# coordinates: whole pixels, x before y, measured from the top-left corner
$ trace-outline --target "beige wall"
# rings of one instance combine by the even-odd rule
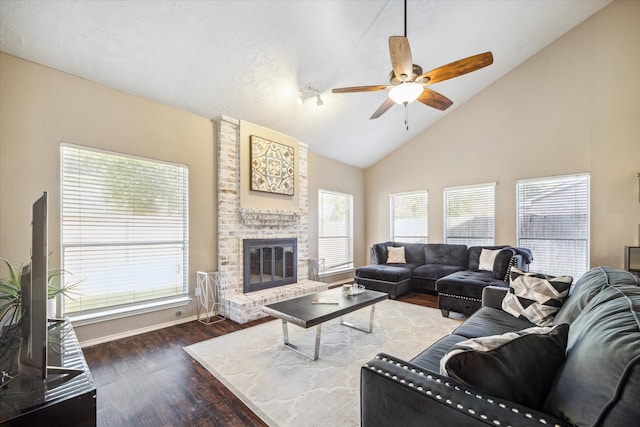
[[[215,133],[213,123],[208,119],[107,88],[101,85],[5,54],[0,53],[0,255],[18,264],[28,262],[30,251],[30,211],[32,203],[46,190],[49,194],[49,247],[52,254],[50,262],[52,268],[60,266],[59,149],[63,142],[188,165],[190,186],[190,294],[193,298],[196,270],[215,271],[217,258],[216,201]],[[354,195],[355,222],[355,260],[357,265],[364,264],[364,170],[309,153],[309,249],[317,257],[317,192],[319,188],[347,192]],[[88,325],[76,328],[81,341],[95,340],[174,322],[179,309],[183,311],[182,318],[196,314],[193,300],[189,306]],[[242,134],[246,136],[243,164],[248,165],[248,135],[256,134],[297,148],[298,142],[292,138],[246,122],[242,122]],[[291,207],[282,205],[282,196],[258,193],[242,196],[246,207],[298,210],[297,197]],[[0,277],[6,277],[6,270],[0,266]]]
[[[269,209],[292,211],[299,211],[299,205],[300,183],[299,174],[300,169],[299,160],[298,141],[291,137],[245,121],[240,121],[240,165],[241,177],[240,188],[241,193],[240,202],[242,207],[246,208]],[[250,162],[250,135],[255,135],[265,139],[279,143],[294,148],[294,158],[296,174],[294,181],[294,196],[256,191],[251,191]]]
[[[214,126],[208,119],[116,91],[86,80],[4,54],[0,54],[0,255],[17,264],[28,262],[30,254],[30,207],[43,191],[49,192],[49,249],[52,254],[49,265],[53,268],[60,266],[60,194],[59,157],[60,143],[64,142],[188,165],[189,171],[190,201],[190,294],[193,295],[196,270],[212,270],[217,258],[215,246],[214,153]],[[178,308],[76,328],[80,341],[174,321]],[[195,314],[194,302],[182,309],[184,317]],[[5,277],[6,270],[0,270],[0,276]]]
[[[354,266],[361,266],[366,264],[366,253],[367,249],[364,244],[365,228],[365,187],[364,183],[365,173],[363,169],[348,165],[310,152],[309,157],[309,257],[314,258],[318,257],[318,190],[325,190],[353,194],[353,205],[354,215],[353,219],[354,233]]]
[[[640,170],[640,34],[640,1],[617,1],[612,3],[412,140],[366,171],[367,246],[389,238],[388,193],[425,189],[429,190],[429,242],[443,242],[443,209],[442,192],[445,187],[498,181],[496,193],[496,244],[516,244],[515,184],[517,179],[587,172],[591,173],[591,264],[623,268],[623,246],[638,244],[638,226],[640,219],[638,176]]]

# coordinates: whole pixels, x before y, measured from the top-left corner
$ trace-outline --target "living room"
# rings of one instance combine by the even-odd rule
[[[516,245],[516,182],[521,179],[589,173],[590,179],[590,229],[589,265],[624,268],[624,246],[639,246],[640,205],[638,201],[640,160],[640,84],[636,75],[640,64],[640,7],[637,1],[615,0],[403,145],[366,168],[357,167],[308,150],[308,258],[318,257],[318,190],[329,190],[353,195],[353,266],[368,265],[370,245],[389,239],[389,195],[408,191],[429,190],[429,242],[443,242],[445,232],[443,192],[445,188],[495,182],[495,243]],[[219,268],[218,231],[218,146],[221,121],[244,121],[241,111],[237,117],[206,117],[130,94],[2,52],[0,59],[0,255],[18,264],[29,262],[30,250],[29,208],[44,190],[49,193],[49,231],[50,265],[61,266],[60,167],[60,143],[76,145],[184,165],[189,169],[189,302],[182,306],[75,326],[76,335],[85,347],[193,320],[196,314],[196,271],[216,272]],[[250,123],[264,138],[306,144],[288,135],[286,129],[272,130],[259,123]],[[270,196],[268,204],[273,209],[289,209],[276,205],[281,196]],[[397,132],[405,132],[400,120]]]

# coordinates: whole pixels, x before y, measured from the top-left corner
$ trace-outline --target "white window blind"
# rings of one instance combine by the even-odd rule
[[[590,179],[588,174],[517,180],[517,235],[518,245],[532,250],[534,258],[529,270],[552,275],[571,275],[576,281],[589,267],[589,183]]]
[[[319,230],[318,234],[319,238],[318,245],[319,258],[324,259],[326,272],[329,272],[353,267],[353,215],[352,211],[353,199],[353,195],[323,190],[319,190]]]
[[[399,193],[390,195],[390,214],[391,240],[401,242],[428,243],[428,191],[418,191],[414,192]]]
[[[444,193],[445,242],[449,244],[465,244],[470,246],[493,245],[495,240],[495,183],[490,183],[470,186],[445,188]]]
[[[64,271],[72,274],[64,278],[68,282],[79,282],[74,294],[64,300],[64,314],[83,314],[102,311],[116,307],[134,309],[141,303],[185,295],[188,291],[188,170],[186,166],[172,164],[62,144],[61,149],[61,172],[62,262]]]

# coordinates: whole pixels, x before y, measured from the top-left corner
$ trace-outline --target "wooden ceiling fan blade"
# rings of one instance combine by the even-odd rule
[[[454,103],[444,95],[424,87],[423,93],[419,96],[417,100],[426,105],[439,110],[443,111],[450,107]]]
[[[416,78],[416,81],[422,84],[432,84],[460,76],[477,70],[492,64],[493,62],[493,56],[491,52],[485,52],[450,63],[427,72]]]
[[[395,103],[391,98],[387,98],[382,104],[373,114],[370,118],[371,119],[375,119],[379,117],[392,107]]]
[[[412,57],[408,39],[406,37],[398,36],[391,36],[389,39],[389,49],[391,62],[394,74],[398,80],[403,81],[410,79],[412,75],[413,65]]]
[[[389,85],[373,85],[369,86],[364,86],[350,87],[338,88],[332,89],[332,93],[343,93],[362,92],[377,91],[386,89],[390,87]]]

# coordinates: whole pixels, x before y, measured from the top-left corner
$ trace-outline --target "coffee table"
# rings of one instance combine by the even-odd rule
[[[388,293],[366,290],[361,294],[349,296],[343,294],[341,288],[336,288],[291,299],[263,306],[263,311],[270,315],[282,320],[284,346],[314,361],[318,359],[321,335],[321,327],[324,322],[340,317],[370,305],[371,309],[368,326],[360,327],[342,318],[340,324],[369,333],[372,331],[376,303],[388,298]],[[304,328],[316,327],[315,345],[312,354],[307,354],[289,341],[288,328],[288,323]],[[323,303],[313,304],[314,298],[323,301],[336,301],[338,304]]]

